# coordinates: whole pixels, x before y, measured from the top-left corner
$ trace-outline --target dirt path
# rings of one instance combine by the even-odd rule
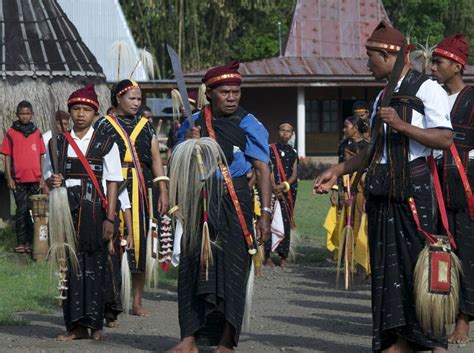
[[[325,262],[320,264],[300,264],[283,271],[279,268],[265,269],[264,276],[257,279],[251,333],[242,334],[238,352],[346,352],[355,353],[370,352],[371,336],[370,295],[368,283],[358,282],[350,292],[335,290],[334,281],[335,275],[332,263]],[[54,337],[62,333],[63,327],[62,317],[59,311],[53,315],[44,315],[24,313],[20,315],[23,319],[28,320],[29,324],[22,326],[0,327],[0,352],[134,352],[147,351],[164,352],[178,342],[179,334],[176,295],[174,288],[160,290],[147,294],[145,304],[151,313],[151,317],[143,318],[128,316],[120,316],[120,327],[115,329],[107,329],[109,341],[99,342],[85,340],[68,343],[56,342]],[[465,353],[474,351],[474,343],[472,342],[465,348],[454,347],[450,348],[450,352]],[[208,348],[201,352],[211,352]]]

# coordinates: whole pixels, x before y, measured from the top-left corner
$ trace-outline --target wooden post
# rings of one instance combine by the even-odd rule
[[[305,145],[305,137],[306,133],[305,128],[305,92],[304,87],[298,87],[297,90],[297,150],[299,158],[306,158]]]

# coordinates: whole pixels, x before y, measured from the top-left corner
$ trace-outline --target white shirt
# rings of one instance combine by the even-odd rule
[[[117,146],[114,142],[112,149],[104,156],[102,180],[104,184],[107,181],[123,181],[122,173],[122,169],[119,151]],[[83,154],[86,155],[94,130],[91,126],[82,139],[76,136],[74,130],[71,131],[71,136],[76,143]],[[49,152],[49,148],[47,151],[43,171],[44,178],[46,179],[50,178],[53,173],[52,165]],[[66,187],[79,186],[81,185],[81,179],[66,179],[65,182]],[[76,153],[69,144],[67,152],[67,157],[77,157]]]
[[[428,78],[420,87],[415,96],[419,98],[424,104],[424,116],[413,109],[411,125],[425,129],[434,128],[443,128],[452,129],[450,118],[449,100],[446,91],[438,83]],[[409,139],[409,162],[421,157],[425,157],[430,155],[433,150],[412,139]],[[372,115],[370,119],[371,125],[377,112],[376,109],[383,91],[381,91],[374,102]],[[379,164],[387,164],[387,158],[386,143],[384,147],[384,152]],[[404,77],[398,83],[394,92],[398,92]],[[384,122],[384,129],[386,130],[387,126]]]
[[[50,130],[48,131],[43,133],[42,135],[44,144],[45,144],[47,150],[48,148],[48,144],[52,137],[52,131]]]

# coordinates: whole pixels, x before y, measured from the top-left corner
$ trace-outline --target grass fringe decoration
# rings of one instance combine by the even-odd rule
[[[246,289],[245,307],[244,311],[243,322],[243,330],[250,333],[250,322],[252,309],[253,295],[254,291],[255,271],[255,264],[253,260],[253,255],[250,261],[251,265],[248,277]]]
[[[223,152],[217,142],[210,138],[201,138],[199,139],[189,139],[184,142],[177,145],[173,152],[170,162],[170,181],[169,188],[170,208],[177,206],[183,221],[183,238],[181,251],[184,253],[190,253],[199,244],[201,244],[202,232],[202,222],[203,208],[201,204],[202,198],[202,190],[204,187],[208,190],[207,205],[206,205],[209,210],[209,200],[214,199],[210,194],[214,192],[218,192],[217,199],[221,199],[224,189],[224,179],[214,177],[221,163],[225,163],[225,157]],[[195,151],[198,147],[200,150],[204,166],[205,175],[203,175],[204,180],[202,180],[198,162]]]
[[[121,297],[123,312],[126,315],[128,315],[130,311],[131,293],[131,274],[129,265],[128,258],[127,250],[125,249],[122,256],[121,269],[122,282],[121,285]]]
[[[462,273],[462,267],[459,259],[453,251],[449,251],[451,259],[451,289],[449,294],[444,294],[432,293],[430,290],[430,251],[427,245],[420,253],[414,271],[414,289],[416,312],[418,320],[422,329],[426,332],[430,332],[437,338],[441,338],[445,333],[446,325],[455,323],[457,315],[459,311],[459,303],[460,285]]]
[[[55,265],[59,268],[64,259],[67,259],[68,269],[75,273],[80,273],[79,262],[76,253],[76,234],[71,215],[66,187],[52,188],[49,197],[49,224],[50,248],[47,257],[53,266]]]

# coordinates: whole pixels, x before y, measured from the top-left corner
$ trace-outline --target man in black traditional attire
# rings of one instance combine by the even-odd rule
[[[197,343],[218,347],[215,352],[228,352],[237,346],[241,330],[246,299],[246,286],[252,259],[248,251],[243,228],[252,229],[253,209],[253,202],[246,175],[251,169],[255,168],[262,205],[262,215],[256,226],[257,232],[256,238],[262,241],[268,239],[270,232],[271,210],[270,206],[271,184],[269,167],[268,132],[258,120],[239,105],[241,76],[238,71],[239,63],[233,62],[226,65],[210,69],[202,80],[207,86],[206,96],[211,103],[200,112],[194,113],[195,127],[191,128],[188,119],[183,123],[178,133],[178,139],[182,141],[187,138],[214,137],[224,152],[227,161],[229,178],[235,190],[236,199],[227,191],[219,201],[217,193],[213,193],[217,199],[210,201],[209,219],[211,239],[218,244],[212,247],[213,261],[209,266],[207,279],[200,267],[200,244],[189,251],[181,254],[178,282],[179,318],[182,341],[170,352],[198,352]],[[240,213],[234,206],[237,200],[241,207]]]
[[[53,150],[49,148],[45,164],[45,175],[52,187],[60,187],[64,181],[67,190],[69,205],[71,210],[77,237],[77,256],[79,263],[79,273],[72,271],[70,265],[67,273],[66,296],[63,306],[67,334],[58,336],[58,340],[67,341],[89,337],[89,328],[93,339],[99,340],[103,337],[102,332],[104,317],[105,280],[108,251],[108,243],[113,237],[118,182],[122,181],[120,157],[118,148],[113,138],[92,127],[93,120],[97,115],[99,104],[93,83],[71,94],[68,100],[68,106],[74,126],[72,130],[57,137],[59,174],[53,174],[50,156]],[[87,172],[88,168],[95,174],[101,191],[95,187]],[[78,148],[87,160],[88,166],[83,165],[72,145]],[[99,196],[104,193],[101,182],[102,178],[106,181],[107,201]],[[57,142],[51,140],[50,145]]]
[[[447,90],[451,114],[451,120],[454,131],[454,145],[459,155],[461,162],[460,166],[467,176],[467,184],[463,183],[458,169],[450,151],[444,151],[443,157],[440,161],[441,167],[440,175],[443,180],[444,194],[451,233],[455,236],[457,247],[457,254],[462,263],[464,273],[461,281],[460,310],[454,331],[448,338],[449,343],[462,344],[469,342],[469,323],[474,317],[474,223],[468,207],[468,200],[474,184],[474,89],[464,83],[463,78],[464,69],[468,61],[469,45],[465,37],[459,33],[441,41],[434,50],[431,69],[434,77]]]
[[[429,233],[434,233],[434,224],[430,174],[426,159],[432,152],[431,148],[446,149],[453,143],[447,95],[440,85],[411,69],[407,58],[389,108],[379,108],[383,91],[377,96],[371,118],[372,127],[376,118],[384,121],[382,133],[372,131],[372,137],[375,141],[375,147],[367,173],[366,182],[369,248],[372,273],[373,352],[412,352],[416,350],[432,350],[436,352],[446,352],[447,343],[445,339],[437,340],[429,333],[424,333],[416,317],[413,276],[413,271],[419,254],[424,247],[426,239],[418,230],[409,207],[408,198],[414,197],[422,228]],[[388,79],[393,69],[397,55],[406,39],[402,34],[381,21],[366,43],[369,69],[377,80]],[[359,169],[364,159],[367,148],[353,158],[326,171],[317,178],[313,190],[318,193],[327,192],[340,175],[351,173]]]
[[[278,142],[270,145],[270,153],[271,169],[273,176],[273,193],[280,203],[281,213],[284,229],[284,238],[277,244],[272,244],[272,240],[268,240],[265,245],[265,265],[273,266],[273,262],[270,256],[272,249],[277,252],[280,257],[280,267],[284,268],[288,266],[288,258],[290,250],[290,243],[291,229],[295,227],[294,220],[294,208],[296,200],[298,184],[297,175],[297,168],[298,158],[297,153],[293,147],[288,143],[294,132],[293,126],[288,123],[281,123],[278,128],[279,138]]]

